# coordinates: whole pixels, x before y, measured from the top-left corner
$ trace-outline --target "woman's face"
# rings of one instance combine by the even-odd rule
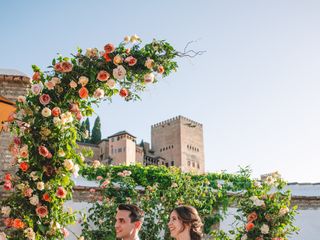
[[[172,211],[170,215],[170,219],[168,225],[168,229],[169,227],[171,237],[175,238],[179,237],[177,236],[182,233],[184,229],[182,221],[180,220],[176,211]]]

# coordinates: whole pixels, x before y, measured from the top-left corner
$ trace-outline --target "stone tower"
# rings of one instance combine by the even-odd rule
[[[203,134],[203,128],[202,124],[181,116],[179,116],[156,124],[151,126],[151,145],[155,155],[166,159],[166,165],[179,167],[184,172],[204,173],[205,169]]]
[[[1,96],[11,101],[15,102],[18,96],[22,95],[22,96],[26,95],[27,89],[30,85],[30,79],[24,74],[18,71],[9,69],[0,69],[0,96]],[[10,163],[12,158],[8,148],[12,140],[10,133],[6,132],[1,132],[0,135],[0,181],[2,181],[4,173],[9,171],[13,171]],[[2,195],[2,189],[0,189],[0,198]]]
[[[122,131],[108,137],[109,143],[109,156],[113,159],[112,164],[115,165],[123,164],[128,165],[137,163],[136,162],[136,139],[137,138],[125,131]]]

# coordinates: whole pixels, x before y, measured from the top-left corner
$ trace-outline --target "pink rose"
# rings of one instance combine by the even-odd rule
[[[38,149],[40,155],[44,157],[47,157],[49,154],[49,150],[44,146],[39,146]]]
[[[12,185],[11,181],[6,180],[3,186],[4,186],[4,190],[8,191],[11,190],[12,190]]]
[[[57,117],[61,114],[61,109],[58,107],[54,107],[51,112],[52,116]]]
[[[48,214],[48,210],[46,206],[38,206],[36,209],[36,214],[41,218],[43,218],[47,216]]]
[[[128,63],[129,66],[133,66],[137,63],[137,59],[131,56],[127,57],[125,60],[125,62]]]
[[[97,76],[97,78],[99,81],[103,81],[103,82],[108,80],[110,76],[110,74],[106,71],[103,70],[99,72]]]
[[[34,84],[33,86],[32,84],[31,91],[32,93],[36,95],[39,95],[42,90],[43,86],[42,88],[42,85],[38,84]]]
[[[14,137],[14,140],[13,140],[16,145],[20,145],[21,143],[21,139],[18,137]]]
[[[96,89],[94,93],[94,97],[100,99],[98,98],[103,98],[105,93],[104,94],[104,90],[99,88],[97,89]]]
[[[65,198],[67,194],[67,191],[62,187],[58,187],[57,191],[56,192],[56,196],[59,198]]]
[[[71,63],[67,62],[62,62],[61,67],[62,65],[62,69],[64,73],[71,72],[73,67],[73,65]]]
[[[50,103],[51,99],[51,98],[48,94],[44,94],[40,96],[39,99],[41,104],[45,106],[46,105]]]

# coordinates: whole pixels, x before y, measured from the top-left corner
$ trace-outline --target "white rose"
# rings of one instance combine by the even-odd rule
[[[249,198],[251,199],[249,200],[253,201],[253,204],[257,206],[263,206],[264,205],[264,201],[259,199],[257,196],[253,196]]]
[[[275,181],[275,179],[271,176],[269,176],[267,177],[265,182],[269,185],[273,185]]]
[[[289,212],[289,208],[288,207],[284,207],[285,208],[281,208],[279,211],[279,216],[282,217],[283,216]]]
[[[113,89],[111,88],[115,88],[113,87],[117,84],[116,83],[114,79],[109,79],[106,83],[109,87],[109,88]]]
[[[53,120],[53,122],[55,126],[59,126],[61,123],[62,122],[60,118],[58,117],[54,117]]]
[[[34,171],[30,173],[30,175],[33,180],[34,181],[35,181],[39,178],[36,171]]]
[[[247,240],[247,235],[246,234],[242,236],[240,240]]]
[[[265,224],[263,224],[260,229],[262,234],[268,234],[269,232],[269,226]]]
[[[120,64],[117,68],[113,69],[113,76],[118,80],[120,80],[124,79],[124,78],[126,74],[126,72],[125,68],[121,65]]]
[[[47,107],[45,107],[42,111],[42,113],[41,111],[42,116],[47,117],[51,116],[51,110]]]
[[[63,164],[66,169],[66,170],[70,171],[74,168],[74,164],[72,160],[70,159],[65,159]]]
[[[144,82],[147,83],[152,83],[154,80],[154,74],[152,73],[147,73],[149,74],[145,74],[144,77]]]
[[[39,204],[39,199],[37,195],[32,195],[34,196],[30,197],[30,199],[29,199],[31,204],[35,206]]]
[[[7,240],[6,235],[4,232],[0,232],[0,240]]]
[[[42,182],[38,182],[37,185],[37,189],[41,191],[44,189],[44,183]]]
[[[28,228],[24,230],[25,235],[28,239],[29,240],[35,240],[35,233],[32,228]]]
[[[124,38],[124,42],[128,43],[130,40],[130,36],[125,36]]]
[[[131,36],[130,41],[133,43],[141,39],[140,38],[136,33],[135,35]]]
[[[8,206],[4,206],[1,208],[1,212],[4,216],[5,217],[9,217],[11,210],[12,209]]]
[[[93,168],[97,168],[101,165],[100,161],[96,160],[94,160],[92,164]]]
[[[65,153],[61,148],[58,152],[58,156],[60,157],[64,157],[65,155]]]
[[[89,80],[87,77],[83,76],[82,75],[79,79],[78,83],[82,85],[83,86],[87,85],[87,84]]]

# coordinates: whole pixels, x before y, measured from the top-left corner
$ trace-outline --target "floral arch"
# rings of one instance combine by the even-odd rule
[[[151,240],[160,238],[152,236],[165,227],[167,211],[179,203],[195,205],[207,221],[207,230],[223,216],[219,215],[212,216],[211,213],[222,208],[223,212],[235,198],[228,195],[228,191],[241,192],[244,200],[239,202],[239,209],[243,216],[245,224],[236,230],[233,238],[238,240],[253,239],[257,240],[268,239],[276,240],[283,239],[296,229],[292,224],[295,209],[289,211],[290,193],[282,191],[283,181],[279,179],[275,180],[271,184],[267,182],[260,184],[250,179],[246,172],[239,175],[221,174],[209,174],[197,176],[182,173],[176,169],[137,166],[89,167],[84,164],[84,157],[76,152],[76,141],[79,134],[79,123],[83,116],[89,116],[93,113],[92,105],[119,95],[127,101],[139,99],[139,92],[143,91],[147,84],[156,83],[158,78],[166,77],[178,67],[174,59],[178,56],[196,56],[204,52],[186,51],[179,53],[168,42],[154,40],[142,47],[139,36],[126,37],[116,48],[113,44],[106,44],[101,52],[96,48],[87,49],[85,53],[80,49],[70,58],[59,56],[53,60],[49,70],[44,72],[34,65],[33,70],[32,85],[26,96],[18,96],[16,112],[10,115],[7,126],[14,135],[10,150],[14,158],[14,164],[18,169],[14,176],[7,173],[1,183],[6,191],[12,191],[12,196],[1,203],[1,212],[6,228],[5,233],[0,231],[0,239],[31,240],[64,239],[67,233],[66,226],[75,222],[75,214],[64,208],[64,202],[72,197],[72,190],[74,183],[71,179],[72,175],[77,176],[80,170],[89,179],[99,179],[103,190],[104,201],[107,207],[98,203],[93,207],[93,211],[112,213],[117,205],[117,201],[139,200],[149,212],[161,202],[163,207],[159,223],[150,225],[143,234]],[[82,239],[97,239],[96,232],[89,229],[85,222]],[[114,190],[110,182],[115,182],[123,186],[123,192]],[[230,239],[222,232],[212,234],[217,239]],[[145,186],[145,192],[141,196],[136,190],[136,186]],[[113,224],[100,224],[103,229],[111,229]],[[275,182],[277,186],[276,191],[270,193]],[[100,220],[92,216],[93,221]],[[220,185],[219,181],[223,181],[224,185]],[[97,234],[107,234],[103,231]]]

